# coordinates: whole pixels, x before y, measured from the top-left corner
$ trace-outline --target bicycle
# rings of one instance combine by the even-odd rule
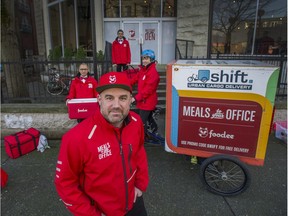
[[[158,106],[155,110],[154,109],[148,119],[147,124],[147,130],[145,136],[145,143],[152,144],[154,144],[164,146],[165,144],[165,138],[162,137],[158,132],[158,126],[156,122],[161,111],[161,108],[159,107]]]
[[[68,94],[70,86],[71,82],[72,79],[70,77],[66,77],[60,76],[61,75],[57,72],[56,68],[49,68],[49,78],[46,87],[47,92],[51,94],[52,95],[59,95],[63,93],[64,91],[65,90]]]

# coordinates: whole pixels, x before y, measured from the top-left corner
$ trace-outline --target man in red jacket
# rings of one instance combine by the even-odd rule
[[[139,109],[139,113],[144,124],[145,132],[147,131],[147,122],[152,121],[151,123],[156,126],[157,126],[152,117],[152,111],[154,111],[158,102],[157,90],[160,80],[158,72],[156,68],[155,54],[153,50],[148,49],[143,51],[141,55],[142,59],[142,65],[140,65],[140,71],[131,80],[131,85],[137,84],[138,90],[137,94],[135,96],[136,103],[136,107]]]
[[[82,63],[79,67],[79,71],[76,76],[72,80],[68,96],[66,98],[66,104],[71,99],[93,98],[97,98],[98,94],[96,91],[96,88],[98,84],[94,77],[90,75],[88,67],[88,65],[84,63]],[[78,123],[82,121],[84,119],[77,119]]]
[[[142,195],[143,191],[146,191],[148,184],[148,166],[146,153],[144,147],[144,135],[143,124],[138,114],[130,111],[130,107],[132,100],[132,88],[126,74],[115,72],[110,72],[103,75],[100,79],[97,89],[100,108],[95,114],[73,128],[63,136],[57,163],[55,181],[56,189],[63,202],[66,206],[74,215],[83,216],[147,216]]]
[[[131,57],[130,46],[128,40],[124,37],[124,33],[123,30],[119,29],[117,32],[117,36],[115,40],[113,41],[112,46],[112,63],[113,65],[117,65],[116,71],[120,72],[128,69],[128,66],[131,62]]]

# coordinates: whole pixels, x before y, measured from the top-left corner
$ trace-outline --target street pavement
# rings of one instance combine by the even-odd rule
[[[237,196],[225,197],[213,194],[206,190],[199,177],[200,169],[199,165],[192,165],[185,155],[170,153],[166,152],[162,146],[157,145],[145,144],[147,152],[149,165],[150,183],[147,191],[144,195],[145,203],[149,216],[219,216],[287,216],[287,145],[282,141],[277,139],[271,133],[269,140],[264,167],[248,166],[251,176],[251,185],[247,190]],[[35,151],[16,159],[11,159],[6,155],[2,139],[1,148],[1,165],[8,174],[9,178],[7,186],[1,191],[1,215],[6,216],[66,216],[71,215],[64,206],[58,196],[53,183],[57,157],[59,150],[60,140],[48,140],[49,144],[52,148],[46,150],[42,153]],[[158,120],[158,124],[163,135],[165,128],[164,114],[161,114]]]

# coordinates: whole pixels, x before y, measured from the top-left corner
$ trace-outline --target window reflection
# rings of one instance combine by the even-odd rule
[[[60,20],[59,5],[57,4],[50,7],[49,8],[50,27],[51,33],[51,42],[52,48],[56,47],[57,46],[61,46],[61,36],[60,31],[61,33],[60,24]]]
[[[260,0],[260,3],[258,12],[256,32],[254,30],[256,9],[256,1],[248,0],[237,1],[223,0],[214,0],[213,16],[212,39],[212,45],[211,53],[242,54],[266,54],[264,55],[287,53],[286,45],[287,43],[287,2],[284,0]],[[257,34],[254,36],[254,31]]]
[[[176,9],[175,0],[164,0],[163,3],[163,12],[162,16],[165,17],[174,17],[178,16],[176,14]]]
[[[105,0],[104,3],[104,17],[115,18],[120,16],[119,11],[119,0]]]
[[[76,47],[76,34],[75,25],[74,6],[74,1],[67,1],[63,3],[62,4],[62,15],[63,27],[64,43],[64,47],[66,48],[75,49]]]
[[[128,0],[121,0],[121,14],[120,16],[119,9],[120,1],[118,0],[104,0],[104,17],[108,18],[125,17],[161,17],[161,1],[163,1],[162,4],[162,16],[165,17],[176,17],[176,4],[175,0],[132,0],[134,1]]]
[[[78,33],[79,47],[83,47],[87,52],[87,56],[93,55],[92,48],[92,38],[91,19],[90,6],[90,2],[89,0],[85,1],[81,0],[77,0],[78,23]]]
[[[132,1],[128,0],[122,0],[121,3],[122,7],[121,8],[121,16],[124,17],[160,17],[160,12],[161,6],[160,8],[161,2],[161,0],[136,0]]]

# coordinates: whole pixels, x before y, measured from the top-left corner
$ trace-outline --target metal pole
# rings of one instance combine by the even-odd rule
[[[212,28],[208,28],[208,39],[207,43],[208,41],[207,52],[207,58],[210,59],[211,57],[211,52],[212,48],[211,50],[212,42]],[[213,26],[213,16],[214,2],[215,2],[214,0],[210,0],[209,3],[209,26]],[[193,45],[193,50],[194,48],[194,43]]]
[[[97,59],[97,55],[96,36],[96,32],[95,17],[95,13],[94,0],[90,0],[90,17],[91,21],[92,39],[92,43],[93,63],[94,73],[94,77],[96,80],[100,80],[99,79],[97,71],[97,64],[98,60]]]
[[[254,29],[253,36],[252,46],[251,55],[254,55],[254,48],[255,44],[256,32],[257,25],[258,15],[259,4],[259,0],[257,0],[256,12],[255,17]]]

